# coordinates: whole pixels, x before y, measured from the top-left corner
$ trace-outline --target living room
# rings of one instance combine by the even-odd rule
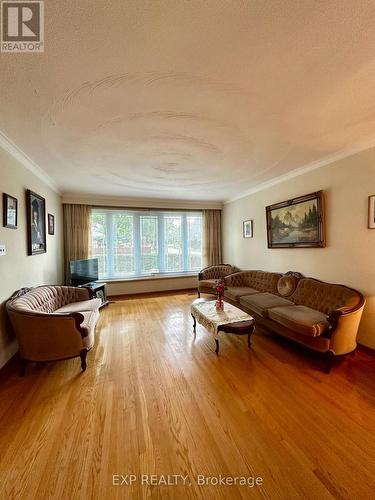
[[[1,4],[0,101],[0,192],[2,199],[0,237],[0,496],[7,499],[184,498],[372,498],[375,485],[375,386],[375,267],[371,264],[375,246],[375,85],[375,6],[370,2],[216,1],[39,2],[12,1]]]

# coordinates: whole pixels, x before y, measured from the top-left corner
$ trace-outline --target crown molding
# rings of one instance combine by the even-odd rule
[[[94,206],[113,207],[140,208],[176,209],[190,209],[194,210],[211,209],[223,209],[223,203],[219,201],[198,201],[186,200],[166,199],[144,198],[138,198],[111,196],[105,196],[74,193],[62,193],[62,203],[69,204],[85,204]]]
[[[51,177],[41,168],[25,153],[8,137],[0,129],[0,147],[10,154],[11,156],[42,181],[57,193],[61,195],[61,193],[57,185]]]
[[[375,147],[375,140],[374,138],[369,141],[358,143],[357,145],[343,149],[333,154],[307,164],[291,171],[285,174],[281,175],[257,185],[230,198],[224,201],[224,204],[227,204],[264,190],[271,187],[294,178],[318,169],[324,167],[328,167],[333,165],[338,161],[354,155],[361,152]]]

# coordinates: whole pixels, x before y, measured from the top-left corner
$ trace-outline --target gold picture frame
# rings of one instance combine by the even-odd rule
[[[324,201],[322,190],[266,207],[267,230],[268,248],[310,248],[314,247],[319,248],[325,247]]]

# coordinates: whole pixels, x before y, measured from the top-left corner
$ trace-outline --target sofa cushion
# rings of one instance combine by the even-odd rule
[[[275,307],[286,306],[291,306],[295,304],[289,300],[267,292],[250,295],[247,295],[240,298],[240,303],[244,306],[249,308],[258,314],[264,317],[268,317],[268,309]]]
[[[259,291],[253,288],[249,287],[229,287],[225,290],[224,294],[224,298],[228,298],[231,300],[235,301],[239,301],[240,297],[243,296],[248,295],[255,294],[259,293]]]
[[[268,315],[271,319],[296,332],[309,336],[318,336],[324,333],[328,325],[327,316],[319,311],[300,305],[290,305],[288,306],[270,308],[268,311]]]
[[[99,317],[99,311],[85,311],[80,313],[85,317],[83,321],[79,327],[83,330],[82,337],[84,347],[91,348],[94,342],[94,337],[95,327]]]
[[[206,279],[204,280],[199,280],[198,284],[198,288],[201,289],[214,289],[217,283],[217,280],[215,279]]]
[[[54,312],[59,313],[71,313],[75,312],[94,311],[98,310],[101,305],[101,299],[95,298],[90,300],[82,301],[71,303],[59,308]]]
[[[277,286],[277,290],[279,294],[283,297],[287,297],[291,296],[296,289],[299,279],[296,277],[292,275],[285,275],[278,280]]]

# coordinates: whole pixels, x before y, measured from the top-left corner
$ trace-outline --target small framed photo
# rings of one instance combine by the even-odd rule
[[[35,255],[43,253],[46,253],[47,249],[46,242],[46,220],[45,199],[39,195],[28,189],[26,193],[27,213],[27,226],[28,248],[28,255]]]
[[[248,220],[243,222],[243,238],[252,238],[253,236],[253,220]]]
[[[54,235],[55,233],[55,219],[54,215],[50,214],[48,214],[48,234],[50,235]]]
[[[3,226],[7,228],[13,229],[17,229],[18,211],[18,201],[16,198],[5,193],[3,193]]]
[[[375,229],[375,195],[372,195],[368,197],[368,228],[373,229]]]

